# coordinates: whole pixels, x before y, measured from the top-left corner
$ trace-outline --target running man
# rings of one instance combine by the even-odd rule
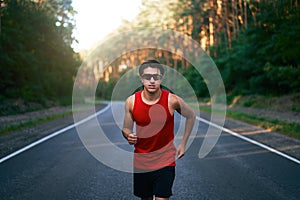
[[[195,119],[195,114],[191,108],[185,103],[183,99],[162,88],[161,85],[164,73],[164,68],[157,60],[149,60],[141,64],[139,71],[140,78],[143,85],[143,89],[128,97],[125,104],[125,114],[122,132],[123,135],[130,145],[134,145],[134,173],[133,177],[134,185],[134,195],[144,200],[152,200],[154,196],[156,200],[168,200],[172,194],[172,190],[175,174],[176,158],[181,158],[185,153],[186,144],[194,125]],[[183,137],[180,144],[176,150],[174,143],[174,115],[175,111],[185,117],[186,119]],[[136,123],[136,133],[133,132],[134,123]]]

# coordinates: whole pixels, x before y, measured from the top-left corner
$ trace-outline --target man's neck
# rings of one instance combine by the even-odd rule
[[[160,88],[159,90],[155,91],[157,92],[151,93],[145,90],[143,90],[142,94],[142,98],[145,103],[150,104],[154,104],[158,102],[161,96],[162,91],[161,90]]]

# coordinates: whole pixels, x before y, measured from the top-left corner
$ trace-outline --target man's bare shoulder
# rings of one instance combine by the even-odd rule
[[[134,99],[135,95],[133,94],[131,95],[128,97],[127,96],[126,102],[131,101]]]
[[[170,106],[174,108],[174,109],[179,108],[177,107],[181,105],[180,104],[181,98],[174,94],[170,93],[169,94],[168,101]]]
[[[131,112],[132,111],[135,99],[135,95],[134,94],[130,96],[126,99],[125,105],[127,109],[128,108]]]

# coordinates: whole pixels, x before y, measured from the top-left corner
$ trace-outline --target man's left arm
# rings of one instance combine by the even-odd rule
[[[185,153],[185,148],[189,137],[193,128],[196,116],[194,111],[192,110],[190,106],[185,103],[184,100],[179,97],[176,96],[175,110],[180,113],[180,114],[186,118],[185,127],[183,137],[179,146],[178,145],[177,154],[177,158],[181,158]]]

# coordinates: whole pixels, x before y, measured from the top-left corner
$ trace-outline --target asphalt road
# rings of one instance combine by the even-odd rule
[[[105,141],[97,141],[97,138],[93,139],[88,149],[84,145],[78,134],[78,130],[87,130],[86,134],[94,134],[98,128],[93,122],[89,121],[81,125],[85,129],[77,129],[73,128],[34,147],[18,155],[7,160],[0,164],[0,199],[6,200],[11,199],[35,199],[40,200],[61,199],[80,200],[99,199],[103,200],[136,199],[132,194],[132,173],[121,171],[130,161],[125,164],[123,155],[110,150],[115,146],[131,155],[132,148],[123,138],[120,131],[121,122],[112,116],[112,111],[109,109],[97,117],[103,132],[109,139],[109,143]],[[200,122],[198,132],[187,152],[183,158],[177,161],[176,174],[172,199],[214,199],[219,200],[238,199],[258,199],[286,200],[300,199],[300,165],[287,159],[255,145],[223,132],[214,148],[205,158],[199,159],[198,152],[204,138],[203,134],[209,125]],[[103,164],[102,156],[108,156],[114,162]],[[120,169],[114,169],[106,165],[114,165],[119,162]],[[88,151],[105,152],[107,153],[96,155]],[[120,111],[114,112],[122,116],[122,105]]]

